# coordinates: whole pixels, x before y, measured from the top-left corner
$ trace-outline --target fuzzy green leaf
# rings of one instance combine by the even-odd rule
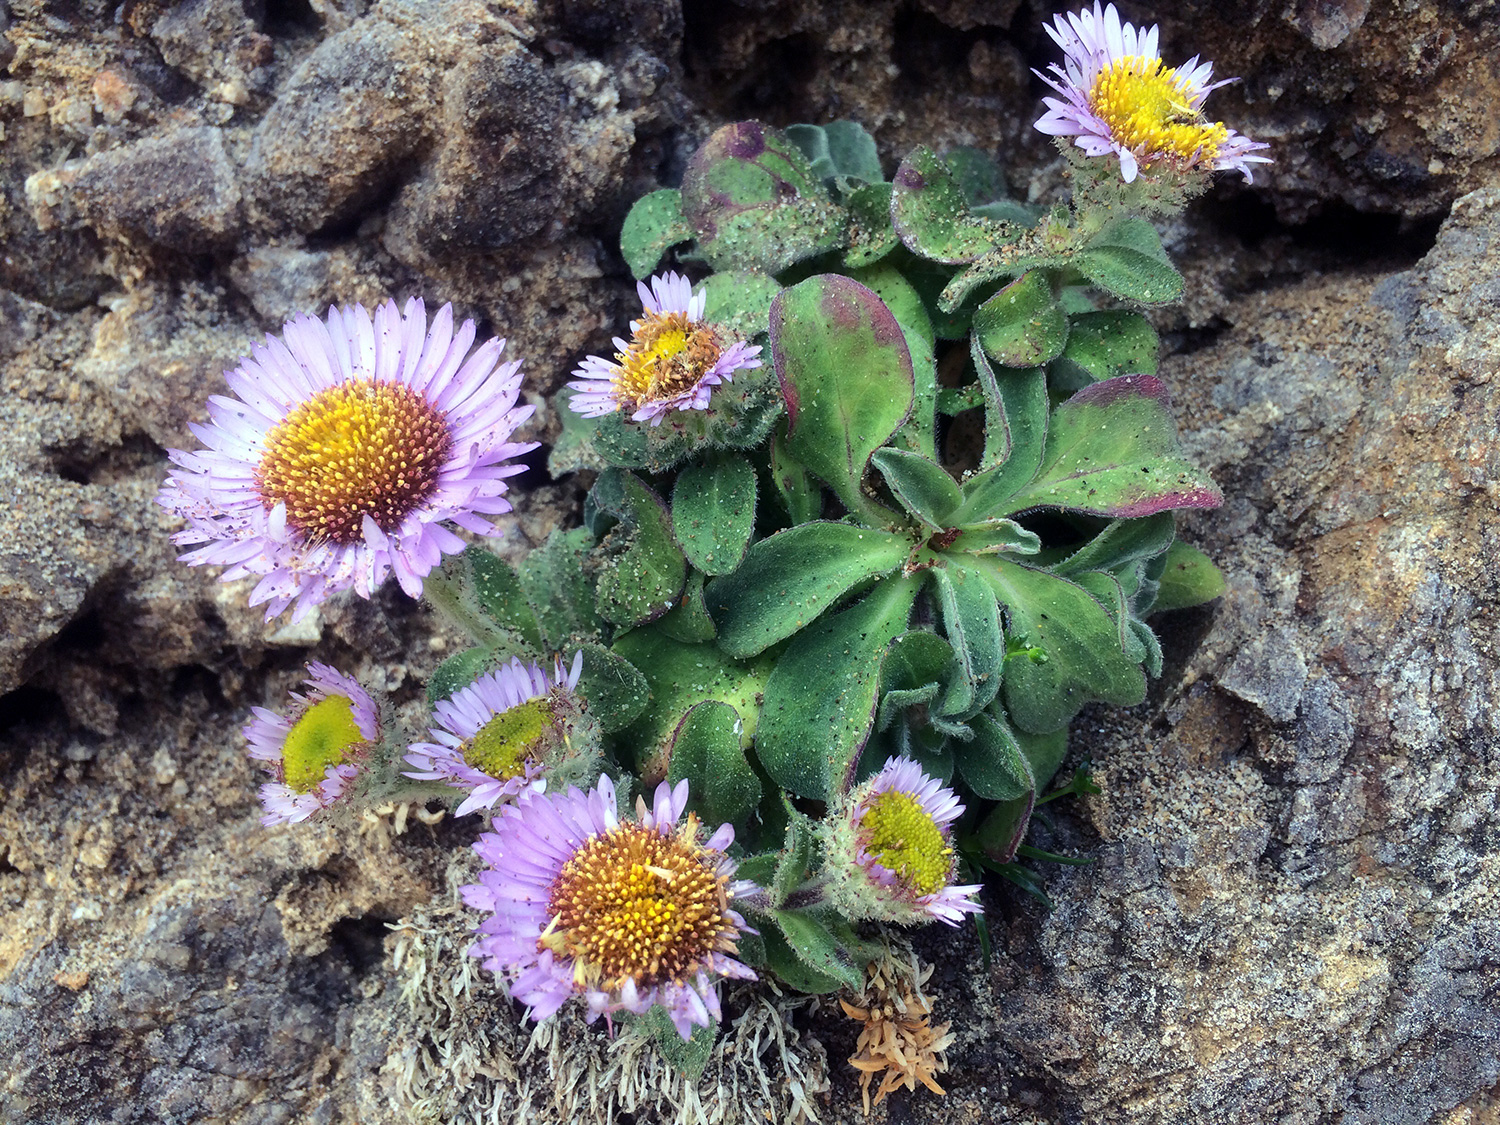
[[[593,490],[596,505],[616,516],[622,523],[607,536],[603,546],[614,554],[601,566],[596,591],[598,612],[611,623],[626,628],[660,617],[671,609],[682,591],[687,571],[684,555],[672,538],[669,514],[659,497],[633,474],[613,468],[601,474]]]
[[[688,711],[676,732],[670,752],[668,778],[673,784],[686,779],[689,783],[689,805],[706,825],[732,824],[742,829],[762,797],[761,783],[747,760],[741,738],[743,723],[737,711],[727,704],[710,699],[696,705]]]
[[[823,126],[800,124],[790,126],[784,131],[809,160],[813,173],[826,180],[840,177],[875,184],[884,179],[874,139],[857,121],[839,120]]]
[[[885,730],[904,707],[929,703],[936,698],[956,664],[952,647],[943,637],[925,630],[913,630],[897,637],[888,650],[881,667],[880,684],[881,704],[876,726]]]
[[[997,363],[1010,368],[1027,368],[1047,363],[1062,352],[1069,332],[1068,320],[1057,303],[1046,270],[1033,269],[1000,290],[976,311],[973,322],[975,336],[987,355]]]
[[[852,270],[867,267],[883,259],[900,244],[890,219],[893,186],[888,183],[867,183],[859,186],[847,196],[845,203],[849,211],[849,247],[844,256],[844,265]]]
[[[861,513],[868,522],[885,522],[882,509],[864,496],[860,488],[872,453],[886,443],[911,413],[914,399],[914,375],[911,355],[900,324],[872,290],[846,277],[827,274],[815,276],[778,294],[771,311],[771,348],[788,415],[787,452],[828,484],[850,512]]]
[[[654,623],[655,628],[664,635],[685,644],[699,644],[715,639],[718,630],[707,611],[704,595],[705,577],[701,572],[694,570],[689,573],[682,596],[674,607]]]
[[[843,977],[821,972],[811,967],[798,953],[782,934],[780,928],[768,918],[754,918],[765,950],[766,966],[785,983],[797,991],[808,994],[828,994],[847,986]]]
[[[1174,519],[1170,512],[1162,512],[1145,518],[1113,521],[1087,543],[1072,554],[1049,568],[1054,573],[1067,577],[1090,570],[1115,570],[1123,566],[1160,555],[1171,546],[1175,534]]]
[[[809,475],[804,467],[786,452],[785,428],[783,424],[773,435],[770,452],[770,471],[774,487],[788,515],[790,523],[794,525],[810,522],[820,515],[822,507],[822,492],[816,481]]]
[[[1069,580],[1016,563],[1002,555],[972,556],[973,565],[985,575],[1006,613],[1006,634],[1019,637],[1042,653],[1042,660],[1022,654],[1007,661],[1004,678],[1004,703],[1016,725],[1027,732],[1046,733],[1062,727],[1085,704],[1094,700],[1129,706],[1144,700],[1145,678],[1137,662],[1130,660],[1121,648],[1118,625],[1103,605],[1081,586]]]
[[[448,698],[469,685],[492,666],[497,659],[495,650],[485,646],[475,646],[446,658],[429,677],[427,685],[427,696],[429,703],[435,703]]]
[[[672,498],[672,526],[683,552],[691,564],[708,575],[724,574],[735,569],[744,557],[750,538],[756,508],[756,479],[754,470],[742,456],[724,455],[679,471]]]
[[[531,647],[539,649],[543,647],[542,635],[534,612],[526,597],[519,577],[511,566],[482,547],[472,546],[465,550],[464,557],[470,567],[474,590],[483,611],[502,626],[515,632]]]
[[[884,581],[848,610],[820,619],[793,639],[767,680],[756,742],[756,753],[771,779],[795,794],[817,800],[830,800],[843,792],[874,721],[881,666],[888,644],[905,629],[921,579],[897,578]]]
[[[1001,513],[1008,499],[1033,479],[1043,461],[1049,424],[1049,409],[1045,373],[1040,369],[995,373],[975,339],[970,349],[985,395],[987,428],[986,447],[980,471],[961,484],[965,502],[952,518],[960,527],[982,523]]]
[[[891,213],[895,229],[904,244],[914,253],[929,259],[950,264],[970,262],[1018,233],[1009,225],[974,216],[970,211],[962,186],[946,162],[927,146],[918,146],[903,160],[894,177]]]
[[[976,554],[990,554],[1002,552],[1024,555],[1035,555],[1041,550],[1041,541],[1038,535],[1010,519],[995,519],[967,525],[965,529],[949,547],[949,552]]]
[[[848,213],[833,202],[801,150],[781,132],[752,121],[729,124],[716,131],[690,159],[682,184],[682,212],[697,236],[699,247],[716,270],[747,269],[773,275],[798,261],[847,244]]]
[[[1165,564],[1159,579],[1160,588],[1148,611],[1152,613],[1198,605],[1218,597],[1225,593],[1226,583],[1222,573],[1206,554],[1197,548],[1178,540],[1171,545],[1165,556]]]
[[[703,1026],[695,1025],[688,1040],[684,1040],[661,1004],[654,1004],[647,1012],[642,1021],[668,1065],[685,1077],[688,1083],[696,1083],[712,1055],[718,1032],[718,1025]]]
[[[583,666],[577,689],[579,695],[588,702],[589,710],[605,733],[613,733],[627,727],[642,714],[650,698],[649,684],[643,674],[627,660],[597,644],[587,643],[579,646],[583,654]]]
[[[793,807],[783,794],[778,798],[786,809],[787,823],[784,846],[778,857],[771,881],[765,885],[773,905],[780,907],[805,883],[815,862],[816,828],[810,818]]]
[[[594,587],[583,571],[583,558],[592,541],[590,533],[583,527],[567,531],[553,530],[541,547],[530,551],[522,561],[517,572],[521,587],[541,630],[541,647],[545,650],[560,650],[569,638],[596,635],[602,622],[596,609]]]
[[[777,927],[791,948],[804,963],[820,975],[834,978],[849,989],[860,989],[864,983],[864,969],[818,916],[808,912],[796,910],[776,910],[771,912]]]
[[[731,656],[748,657],[803,629],[851,589],[870,578],[894,573],[905,561],[913,544],[903,536],[844,523],[819,521],[790,528],[753,544],[741,566],[733,573],[710,583],[706,591],[707,606],[719,629],[719,646]]]
[[[1124,376],[1091,385],[1061,404],[1050,419],[1042,465],[1033,479],[991,514],[1004,515],[1038,507],[1053,507],[1118,518],[1133,518],[1173,509],[1218,507],[1223,497],[1206,474],[1182,458],[1164,384],[1154,376]]]
[[[872,454],[872,464],[882,475],[904,508],[933,530],[942,530],[948,526],[945,520],[960,504],[963,498],[958,486],[946,470],[929,458],[888,446]]]
[[[1145,218],[1128,217],[1110,220],[1069,263],[1087,278],[1117,297],[1149,304],[1165,304],[1180,300],[1183,290],[1183,279],[1167,257],[1155,228]]]
[[[1127,374],[1155,374],[1158,366],[1159,338],[1151,324],[1141,314],[1120,310],[1084,312],[1071,318],[1067,341],[1061,355],[1049,365],[1048,374],[1054,388],[1070,394],[1092,383]]]
[[[1000,689],[1006,650],[994,591],[981,573],[966,566],[936,566],[927,573],[936,588],[946,636],[958,661],[958,668],[949,685],[949,690],[936,709],[944,717],[964,719],[988,706]]]
[[[981,713],[972,718],[971,723],[975,736],[971,742],[959,744],[955,749],[956,769],[976,795],[989,800],[1010,801],[1032,792],[1037,788],[1030,765],[1009,725],[990,713]]]
[[[769,330],[769,308],[781,285],[773,278],[763,273],[744,270],[733,270],[712,274],[700,287],[705,297],[704,320],[720,326],[739,338],[748,340]],[[736,373],[736,379],[744,378],[744,373]]]
[[[636,201],[625,219],[621,233],[621,249],[627,265],[638,280],[650,274],[670,247],[691,240],[694,232],[682,215],[681,192],[675,189],[662,189],[647,194]]]

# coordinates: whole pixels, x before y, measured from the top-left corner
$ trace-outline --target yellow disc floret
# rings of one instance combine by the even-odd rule
[[[919,895],[935,894],[948,883],[953,863],[953,853],[942,830],[914,796],[898,790],[887,790],[871,798],[859,824],[866,851],[883,866],[890,870]]]
[[[709,325],[693,322],[684,312],[647,312],[634,325],[633,337],[625,352],[615,354],[620,370],[615,382],[619,403],[629,409],[637,409],[644,404],[666,400],[691,390],[719,359],[723,349],[717,332]]]
[[[369,515],[382,531],[392,532],[415,507],[432,495],[452,441],[443,413],[418,392],[403,384],[351,379],[324,390],[291,411],[267,436],[255,477],[260,497],[267,510],[284,501],[289,525],[314,542],[354,543],[362,539],[363,517]]]
[[[505,780],[519,776],[524,772],[527,760],[535,755],[544,734],[555,720],[551,702],[545,698],[537,698],[507,709],[491,718],[462,748],[462,756],[467,764],[496,779]]]
[[[697,822],[691,815],[677,834],[666,836],[636,823],[624,823],[606,833],[590,837],[565,864],[550,889],[551,919],[537,946],[573,960],[575,985],[610,991],[630,980],[642,989],[664,982],[684,982],[699,970],[713,951],[734,952],[736,927],[728,912],[727,877],[717,874],[715,857],[695,842]]]
[[[1145,160],[1168,158],[1186,165],[1211,162],[1230,131],[1221,123],[1208,123],[1195,105],[1192,85],[1172,68],[1164,68],[1161,60],[1126,56],[1100,71],[1088,95],[1089,105],[1096,115],[1108,125],[1113,139]]]
[[[350,750],[366,742],[356,723],[351,700],[335,694],[310,706],[292,727],[283,744],[282,753],[283,781],[296,793],[308,793],[325,779],[327,767],[348,761]]]

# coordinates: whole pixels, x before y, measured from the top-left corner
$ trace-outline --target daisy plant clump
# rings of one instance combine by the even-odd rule
[[[1153,226],[1224,172],[1250,179],[1266,148],[1204,115],[1205,97],[1223,84],[1196,58],[1171,69],[1158,54],[1158,35],[1100,7],[1057,17],[1048,29],[1061,52],[1038,124],[1069,158],[1070,196],[1043,207],[1012,198],[999,162],[981,150],[915,148],[888,177],[870,135],[852,121],[777,130],[750,120],[721,127],[690,158],[681,184],[638,200],[621,234],[642,307],[607,353],[583,357],[557,398],[551,472],[591,471],[580,522],[508,562],[472,539],[492,536],[520,455],[519,367],[443,309],[430,325],[420,302],[296,319],[228,376],[235,398],[213,398],[198,452],[178,452],[160,502],[185,520],[186,561],[260,577],[252,600],[301,612],[346,589],[366,597],[391,573],[470,636],[428,679],[425,729],[396,734],[356,683],[319,665],[284,719],[260,710],[246,734],[273,778],[266,808],[280,821],[391,798],[440,800],[473,819],[486,868],[463,895],[476,914],[476,954],[540,1020],[570,1011],[645,1024],[685,1072],[702,1065],[720,1016],[719,980],[772,977],[794,991],[860,994],[894,927],[980,922],[978,871],[1034,882],[1017,858],[1046,856],[1023,843],[1036,805],[1087,781],[1046,794],[1066,755],[1069,722],[1087,703],[1138,705],[1164,662],[1152,615],[1213,600],[1224,588],[1213,562],[1177,535],[1176,512],[1216,508],[1221,492],[1181,451],[1147,309],[1180,300],[1184,284]]]

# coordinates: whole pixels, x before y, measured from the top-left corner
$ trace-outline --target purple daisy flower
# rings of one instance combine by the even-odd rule
[[[356,680],[323,663],[309,662],[306,695],[290,693],[295,706],[292,714],[285,717],[265,708],[252,707],[253,720],[243,728],[250,755],[275,779],[260,786],[259,795],[265,810],[261,824],[298,823],[328,807],[344,796],[361,771],[363,758],[383,737],[378,705]]]
[[[881,771],[849,795],[846,812],[828,828],[828,870],[835,883],[831,893],[850,917],[910,924],[936,919],[957,926],[966,912],[980,912],[982,908],[973,899],[981,885],[951,885],[957,862],[951,843],[951,824],[964,810],[953,791],[927,775],[915,761],[902,757],[888,759]]]
[[[688,278],[671,272],[637,284],[645,315],[631,323],[632,339],[615,338],[615,362],[590,354],[573,373],[578,378],[567,385],[575,391],[569,402],[571,410],[586,417],[598,417],[621,409],[630,412],[632,420],[659,425],[670,411],[707,410],[713,386],[732,381],[734,371],[761,367],[760,347],[729,339],[721,328],[703,321],[706,293],[693,294]]]
[[[490,867],[460,892],[468,906],[492,913],[475,928],[480,935],[471,951],[491,971],[510,979],[512,994],[528,1005],[533,1019],[547,1019],[575,994],[585,999],[587,1021],[621,1010],[642,1014],[659,1003],[685,1040],[696,1026],[710,1026],[722,1017],[716,987],[718,978],[756,979],[756,974],[736,958],[738,933],[749,929],[731,901],[756,889],[753,883],[734,880],[735,862],[724,854],[735,833],[725,824],[700,844],[697,816],[682,817],[688,795],[688,782],[658,786],[651,809],[638,799],[635,820],[619,819],[613,782],[604,775],[587,794],[573,787],[565,795],[523,792],[473,847]]]
[[[507,440],[535,408],[516,405],[520,382],[519,362],[498,364],[505,341],[493,338],[469,355],[476,328],[470,320],[454,331],[451,305],[444,305],[429,328],[423,301],[412,298],[402,314],[390,300],[371,315],[361,306],[331,308],[326,320],[299,315],[225,376],[236,397],[211,396],[209,424],[190,427],[206,448],[195,451],[168,450],[175,465],[156,499],[189,524],[173,541],[198,547],[181,556],[184,563],[225,565],[224,581],[260,574],[249,604],[268,603],[268,621],[296,602],[295,619],[336,592],[351,589],[367,599],[392,571],[412,598],[443,554],[460,552],[465,544],[445,523],[489,537],[500,533],[484,516],[508,512],[505,479],[525,469],[507,462],[537,445]]]
[[[546,787],[537,777],[544,772],[550,753],[565,743],[567,714],[577,708],[571,697],[582,670],[582,651],[578,652],[567,670],[558,658],[551,679],[536,663],[524,664],[518,659],[480,678],[434,707],[435,726],[428,730],[435,742],[411,744],[405,761],[418,768],[404,775],[415,779],[444,781],[452,787],[471,790],[454,814],[461,816],[518,795],[525,789]]]
[[[1064,65],[1049,64],[1049,74],[1036,73],[1062,98],[1044,97],[1047,110],[1034,127],[1052,136],[1069,137],[1089,156],[1117,155],[1125,183],[1133,182],[1141,168],[1162,162],[1184,171],[1195,167],[1239,171],[1247,182],[1252,182],[1252,164],[1272,162],[1258,151],[1270,147],[1204,118],[1201,107],[1208,93],[1234,80],[1211,82],[1213,64],[1194,57],[1179,68],[1165,68],[1157,50],[1158,28],[1140,29],[1121,21],[1113,3],[1102,8],[1096,0],[1093,9],[1059,16],[1045,30],[1064,51]]]

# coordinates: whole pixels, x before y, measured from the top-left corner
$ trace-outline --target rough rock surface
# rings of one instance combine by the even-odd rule
[[[0,679],[0,1042],[0,1119],[21,1122],[346,1122],[404,1115],[400,1075],[425,1045],[387,927],[447,893],[447,862],[471,828],[369,821],[361,833],[263,833],[237,734],[250,706],[280,699],[312,656],[353,668],[410,715],[452,638],[396,592],[327,606],[302,626],[262,622],[237,588],[177,565],[152,494],[225,365],[292,312],[389,295],[453,302],[525,359],[539,396],[622,321],[632,292],[613,242],[630,199],[677,176],[696,142],[723,119],[863,120],[890,163],[915,142],[998,148],[1018,189],[1040,198],[1057,186],[1057,158],[1029,128],[1048,51],[1042,8],[1006,0],[746,0],[728,5],[664,0],[11,0],[0,16]],[[1496,581],[1500,335],[1500,137],[1493,112],[1500,33],[1494,2],[1267,2],[1229,12],[1221,5],[1125,6],[1127,17],[1161,20],[1168,58],[1202,54],[1245,81],[1213,95],[1220,116],[1276,145],[1277,164],[1250,189],[1226,183],[1166,234],[1192,285],[1189,303],[1164,315],[1170,379],[1189,448],[1225,487],[1227,506],[1188,525],[1231,578],[1222,602],[1163,621],[1168,670],[1147,706],[1080,718],[1073,753],[1092,759],[1105,796],[1058,810],[1036,842],[1098,861],[1047,873],[1054,913],[998,889],[989,900],[997,950],[986,970],[969,932],[921,934],[941,1015],[957,1024],[948,1099],[898,1095],[876,1112],[891,1121],[1417,1123],[1495,1125],[1500,996]],[[848,1071],[853,1025],[826,1011],[793,1015],[810,1077],[825,1050],[832,1087],[815,1105],[823,1121],[862,1121]],[[567,482],[531,485],[503,545],[518,553],[576,517],[577,491]],[[534,1052],[524,1076],[539,1113],[566,1119],[575,1073]],[[512,1011],[497,1002],[462,1009],[479,1034],[520,1050]]]

